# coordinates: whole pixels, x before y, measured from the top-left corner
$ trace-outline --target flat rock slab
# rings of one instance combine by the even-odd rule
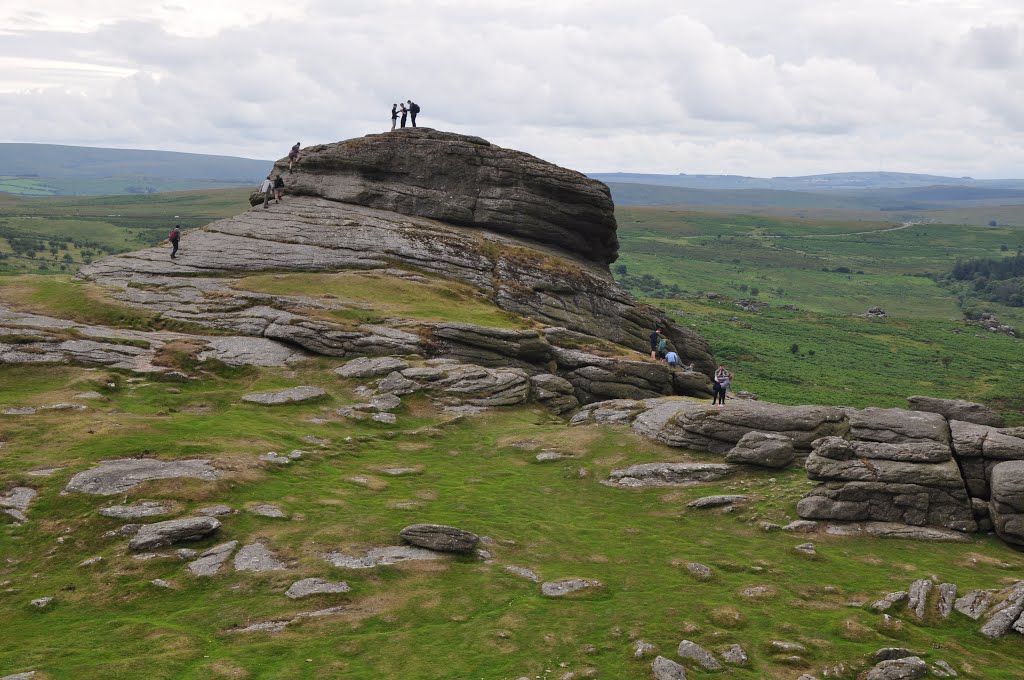
[[[283,619],[273,620],[255,623],[242,627],[237,627],[229,629],[224,632],[235,633],[250,633],[254,632],[275,633],[282,632],[287,626],[308,618],[316,618],[339,614],[347,610],[347,605],[341,605],[311,612],[302,612],[289,619]]]
[[[236,571],[244,571],[261,572],[287,569],[287,565],[281,561],[262,543],[254,543],[245,546],[239,550],[234,559],[234,567]]]
[[[299,386],[292,388],[276,391],[246,394],[241,397],[242,401],[265,405],[278,405],[304,402],[321,398],[326,396],[326,392],[321,388],[310,386]]]
[[[174,512],[175,508],[174,504],[157,501],[140,501],[133,504],[112,506],[101,508],[96,512],[102,516],[120,519],[136,519],[167,514]]]
[[[97,467],[79,473],[73,476],[64,489],[64,493],[78,492],[99,495],[111,495],[123,493],[146,481],[163,479],[192,478],[208,481],[218,480],[222,474],[210,465],[208,460],[202,459],[167,461],[144,459],[124,459],[100,461]]]
[[[890,522],[866,522],[863,526],[865,532],[875,537],[922,541],[968,543],[972,541],[969,535],[955,530],[932,527],[922,527]]]
[[[232,514],[235,511],[230,506],[224,505],[215,505],[202,508],[196,510],[196,514],[212,517],[228,515]]]
[[[37,673],[34,671],[28,671],[5,676],[0,679],[1,680],[33,680],[37,677]]]
[[[443,559],[443,555],[435,551],[411,546],[383,546],[370,549],[364,556],[359,557],[340,552],[332,552],[325,555],[325,559],[335,567],[354,569],[364,569],[387,565],[392,565],[407,561],[434,560]]]
[[[541,593],[546,597],[556,598],[587,590],[595,589],[604,587],[602,582],[596,580],[575,578],[543,583],[541,587]]]
[[[0,508],[17,522],[21,523],[28,520],[24,513],[27,509],[32,501],[39,494],[36,490],[29,487],[15,487],[9,491],[0,495]]]
[[[231,541],[213,547],[201,554],[198,559],[192,562],[188,565],[189,571],[196,576],[212,576],[218,572],[230,556],[239,545],[239,541]]]
[[[687,507],[694,509],[703,509],[724,506],[746,501],[749,497],[742,495],[716,495],[714,496],[709,496],[696,499],[687,503]]]
[[[730,474],[736,469],[736,465],[728,464],[702,463],[646,463],[632,466],[611,472],[606,484],[626,488],[686,486],[699,483],[718,480]]]
[[[292,599],[298,599],[312,595],[325,594],[334,594],[351,592],[352,588],[345,582],[332,582],[319,578],[307,578],[296,582],[291,585],[286,592],[286,596]]]
[[[200,540],[215,532],[222,524],[217,520],[209,517],[200,517],[171,520],[142,526],[129,543],[129,549],[136,552],[140,552],[185,541]]]
[[[987,406],[978,403],[961,400],[942,399],[924,396],[912,396],[907,398],[912,410],[936,413],[940,414],[950,420],[955,420],[996,427],[1003,427],[1005,423],[1003,417]]]
[[[442,552],[461,553],[471,553],[480,541],[480,537],[468,531],[446,525],[428,524],[415,524],[403,528],[400,533],[402,539],[414,546]]]
[[[536,583],[540,583],[540,576],[533,571],[527,568],[514,565],[508,565],[503,569],[507,572]]]
[[[928,674],[929,670],[927,663],[920,658],[915,656],[905,658],[883,661],[874,666],[866,675],[866,680],[913,680],[924,677]]]
[[[359,357],[334,370],[334,373],[344,378],[359,378],[376,377],[389,374],[395,371],[401,371],[409,367],[408,362],[392,357]]]
[[[259,504],[249,508],[249,512],[260,516],[272,518],[284,518],[287,516],[282,509],[275,505],[271,504]]]
[[[207,348],[198,355],[200,362],[212,359],[220,361],[229,366],[246,366],[283,367],[309,356],[285,344],[266,338],[236,336],[207,339]]]

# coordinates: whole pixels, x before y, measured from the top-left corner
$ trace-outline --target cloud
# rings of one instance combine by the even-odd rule
[[[799,0],[668,3],[649,0],[515,0],[498,5],[459,0],[304,1],[254,12],[250,3],[236,0],[148,4],[117,0],[77,2],[9,0],[1,11],[0,123],[10,140],[179,150],[277,158],[295,141],[326,142],[388,129],[391,103],[411,98],[422,104],[422,124],[473,134],[582,170],[781,174],[873,168],[991,176],[1018,174],[1024,151],[1018,136],[1024,127],[1024,8],[1005,0],[863,0],[857,3]]]

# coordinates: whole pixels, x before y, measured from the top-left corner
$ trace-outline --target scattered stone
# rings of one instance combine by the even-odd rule
[[[65,411],[73,410],[74,411],[82,411],[87,410],[86,406],[78,404],[59,403],[57,404],[43,406],[38,410]]]
[[[987,616],[988,620],[979,631],[987,637],[992,638],[1001,637],[1009,632],[1017,621],[1024,613],[1024,581],[1018,581],[1015,585],[1005,589],[996,594],[1004,597],[1003,601],[992,609]]]
[[[937,609],[940,617],[944,619],[948,618],[951,614],[953,610],[955,601],[957,598],[957,585],[950,583],[943,583],[938,586],[938,592]]]
[[[813,556],[817,555],[816,551],[816,547],[814,543],[805,543],[795,546],[794,549],[795,551],[806,555]]]
[[[954,608],[959,612],[972,619],[977,620],[984,614],[991,604],[994,591],[990,590],[974,590],[957,599],[954,604]]]
[[[174,509],[174,506],[168,503],[156,501],[149,501],[143,500],[130,505],[122,505],[105,507],[98,510],[98,514],[108,517],[119,519],[137,519],[171,513]]]
[[[782,527],[782,530],[797,533],[811,533],[817,531],[818,527],[818,522],[811,520],[796,520]]]
[[[772,468],[786,468],[797,456],[792,437],[780,434],[752,431],[747,433],[737,442],[736,446],[726,453],[726,462],[753,465]]]
[[[385,546],[370,549],[363,558],[339,552],[328,553],[324,556],[330,564],[338,568],[361,569],[372,568],[383,565],[391,565],[407,561],[434,560],[442,559],[443,555],[435,551],[411,546]]]
[[[329,446],[331,442],[329,439],[318,437],[314,435],[305,435],[301,438],[305,441],[311,443],[316,444],[323,448]]]
[[[222,516],[231,514],[235,511],[230,506],[224,505],[215,505],[202,508],[196,510],[196,514],[212,517]]]
[[[413,393],[421,389],[421,385],[415,381],[407,379],[399,372],[396,371],[391,373],[377,382],[377,394],[389,394],[397,396]]]
[[[86,567],[94,565],[100,563],[105,559],[101,556],[96,556],[91,558],[87,558],[78,564],[79,567]]]
[[[402,476],[418,474],[422,472],[422,467],[391,467],[387,468],[381,468],[381,472],[390,476]]]
[[[685,668],[676,662],[659,655],[652,664],[652,670],[655,680],[687,680]]]
[[[54,597],[43,597],[41,598],[33,599],[30,604],[38,608],[43,608],[47,607],[54,601]]]
[[[290,456],[281,455],[276,452],[272,451],[260,456],[260,460],[271,463],[281,465],[286,465],[292,463],[294,459]]]
[[[628,488],[686,486],[703,482],[716,481],[732,473],[737,467],[731,464],[697,463],[646,463],[632,466],[628,468],[611,471],[606,485]]]
[[[190,572],[196,576],[203,577],[215,575],[238,546],[239,542],[234,540],[213,547],[201,554],[199,558],[188,565]]]
[[[707,580],[713,577],[713,572],[711,568],[703,564],[694,562],[690,562],[686,564],[687,571],[695,578],[702,580]]]
[[[302,612],[289,619],[265,621],[256,623],[243,627],[230,628],[225,632],[236,633],[259,632],[272,633],[277,633],[283,631],[287,626],[307,618],[317,618],[341,613],[347,610],[347,605],[340,605],[312,612]]]
[[[352,590],[350,586],[345,582],[332,582],[319,578],[307,578],[296,582],[291,585],[286,592],[286,596],[292,599],[298,599],[312,595],[346,593]]]
[[[286,565],[281,561],[262,543],[254,543],[242,547],[234,557],[234,570],[239,571],[261,572],[287,569]]]
[[[553,598],[560,597],[585,590],[594,589],[604,587],[602,582],[595,580],[575,578],[551,582],[542,583],[541,590],[542,595]]]
[[[657,650],[656,646],[643,640],[636,640],[634,644],[634,658],[642,658],[654,654]]]
[[[873,656],[873,660],[876,664],[882,661],[901,659],[917,655],[913,651],[903,648],[888,647],[877,650]]]
[[[0,679],[1,680],[35,680],[37,673],[34,671],[26,671],[28,672],[23,672],[5,676]]]
[[[209,465],[209,461],[204,459],[165,461],[144,458],[142,459],[124,459],[100,461],[98,466],[74,475],[65,488],[64,493],[78,492],[99,495],[111,495],[123,493],[146,481],[159,479],[192,478],[208,481],[220,479],[220,473]]]
[[[513,565],[508,565],[503,569],[507,572],[526,579],[536,583],[540,582],[540,576],[530,569]]]
[[[720,653],[724,661],[731,665],[742,665],[748,662],[748,656],[743,648],[739,644],[734,644]]]
[[[920,579],[913,582],[909,589],[907,608],[919,620],[923,620],[925,615],[925,610],[928,596],[933,587],[933,582],[929,579]]]
[[[408,544],[441,552],[470,553],[475,549],[480,540],[479,536],[470,532],[450,526],[431,524],[415,524],[404,528],[400,531],[400,535]]]
[[[62,467],[56,467],[52,468],[47,468],[28,471],[27,474],[32,476],[43,477],[47,477],[59,471],[65,469]]]
[[[379,423],[391,425],[396,424],[397,418],[394,413],[382,412],[372,414],[371,418],[372,420]]]
[[[677,655],[683,658],[693,660],[706,670],[712,671],[723,670],[722,664],[714,657],[712,653],[703,647],[689,640],[684,640],[680,642],[677,651]]]
[[[17,407],[15,408],[10,408],[0,411],[0,414],[7,415],[31,415],[36,413],[38,409],[31,407]]]
[[[777,531],[781,529],[781,525],[774,523],[765,521],[760,523],[759,526],[763,532],[772,532]]]
[[[887,538],[922,541],[967,543],[971,542],[970,536],[960,531],[935,527],[924,527],[892,522],[866,522],[863,526],[864,530],[870,535],[881,538]]]
[[[23,523],[27,521],[27,517],[24,513],[28,508],[32,501],[38,494],[37,490],[27,487],[15,487],[5,494],[0,494],[0,509],[6,514],[11,517],[18,523]]]
[[[769,645],[772,653],[776,653],[793,654],[791,653],[803,654],[807,653],[807,648],[801,644],[797,643],[782,641],[772,641]]]
[[[282,509],[275,505],[271,504],[260,504],[249,508],[249,512],[260,516],[272,518],[283,518],[287,516]]]
[[[937,677],[958,677],[959,674],[946,662],[943,660],[938,660],[934,662],[932,669],[932,674]]]
[[[693,509],[704,509],[718,507],[746,501],[749,497],[742,495],[715,495],[696,499],[687,503],[687,507]]]
[[[74,395],[73,399],[86,400],[104,400],[108,399],[102,394],[94,391],[88,391]]]
[[[776,595],[777,593],[776,589],[771,586],[761,585],[745,587],[739,591],[740,596],[752,600],[764,599]]]
[[[179,559],[184,560],[191,560],[196,558],[200,554],[198,550],[187,548],[182,548],[175,551],[175,553]]]
[[[334,370],[335,375],[345,378],[361,378],[374,377],[391,374],[396,371],[401,371],[409,367],[409,363],[394,357],[359,357]]]
[[[913,680],[924,677],[928,672],[928,666],[923,660],[916,656],[911,656],[906,658],[884,661],[880,662],[867,673],[866,680]]]
[[[241,396],[242,401],[264,405],[276,405],[306,402],[324,397],[326,393],[323,389],[312,386],[299,386],[283,390],[248,394]]]
[[[875,306],[868,309],[865,313],[860,315],[861,316],[869,318],[887,318],[887,314],[881,307]]]
[[[142,526],[129,543],[129,549],[136,552],[140,552],[185,541],[200,540],[215,532],[222,524],[214,518],[204,517],[199,518],[186,518],[166,521]]]
[[[151,584],[157,587],[168,589],[173,588],[173,584],[165,580],[159,578],[151,580]]]
[[[535,456],[535,460],[538,462],[551,462],[560,460],[564,457],[561,453],[553,451],[542,451]]]

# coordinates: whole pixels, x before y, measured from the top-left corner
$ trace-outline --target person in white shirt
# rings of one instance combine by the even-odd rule
[[[270,199],[273,197],[273,181],[270,174],[267,177],[260,186],[259,191],[264,194],[263,210],[267,210]]]

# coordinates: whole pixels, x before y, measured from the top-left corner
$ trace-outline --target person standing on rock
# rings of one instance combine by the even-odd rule
[[[273,180],[269,174],[261,184],[259,190],[264,196],[263,210],[267,210],[269,202],[273,194]]]
[[[391,129],[392,131],[396,128],[398,116],[398,103],[394,103],[391,112]]]
[[[288,167],[289,173],[293,172],[293,166],[297,161],[299,156],[300,142],[296,142],[290,150],[288,154]]]
[[[717,404],[724,405],[726,397],[726,393],[728,388],[731,383],[732,375],[721,363],[715,372],[714,382],[712,386],[713,390],[713,405]]]
[[[171,259],[176,259],[176,254],[179,248],[180,236],[181,234],[180,225],[175,225],[171,232],[169,234],[169,241],[172,246]]]
[[[408,111],[404,103],[400,105],[400,110],[401,114],[400,125],[401,129],[406,127],[406,122]]]
[[[657,359],[657,349],[663,332],[661,328],[657,327],[650,335],[651,359]]]
[[[411,125],[413,128],[417,127],[416,123],[416,119],[417,115],[420,111],[419,105],[407,99],[408,109],[410,113],[411,121]]]
[[[285,184],[280,174],[275,177],[273,184],[273,191],[275,199],[275,203],[280,203],[280,201],[283,197]]]

